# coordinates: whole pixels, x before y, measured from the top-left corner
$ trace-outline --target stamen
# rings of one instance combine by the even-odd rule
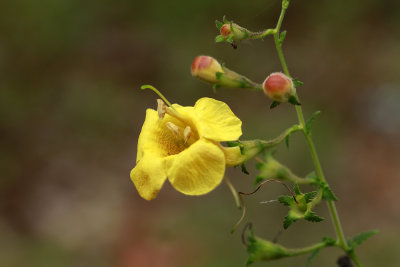
[[[181,134],[179,130],[179,127],[173,123],[172,122],[168,122],[167,121],[166,126],[178,139],[181,135]]]
[[[190,126],[186,126],[183,132],[184,138],[184,143],[186,143],[190,138],[192,133],[191,128]]]
[[[163,100],[159,99],[157,99],[157,105],[158,103],[157,110],[159,118],[163,119],[166,113],[166,107],[167,109],[165,102]]]

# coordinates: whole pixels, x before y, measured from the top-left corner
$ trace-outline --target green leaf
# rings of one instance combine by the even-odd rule
[[[307,121],[305,125],[307,135],[308,133],[309,135],[311,128],[311,126],[315,119],[321,112],[319,111],[315,111],[312,115]]]
[[[217,29],[220,31],[222,27],[222,26],[225,24],[217,20],[215,21]]]
[[[217,42],[224,42],[225,40],[225,39],[222,35],[218,35],[217,37],[216,35],[215,42],[219,43]]]
[[[287,31],[285,30],[286,31],[282,31],[279,36],[279,43],[281,46],[286,36]]]
[[[312,222],[319,222],[325,219],[315,214],[314,212],[310,211],[309,212],[308,211],[304,217],[305,220]]]
[[[378,231],[380,230],[370,230],[361,233],[355,236],[351,239],[348,241],[350,249],[354,249],[357,246],[361,244],[371,237],[380,232]]]
[[[289,149],[290,135],[289,133],[285,138],[285,143],[287,148]]]
[[[293,223],[297,221],[297,218],[291,217],[290,215],[286,215],[288,216],[285,216],[283,224],[284,229],[286,229]]]
[[[292,78],[292,81],[295,88],[296,88],[303,85],[304,83],[299,80],[295,78]]]
[[[293,95],[289,97],[288,102],[294,105],[301,105],[301,104],[298,100],[296,96]]]
[[[307,260],[304,266],[307,267],[309,267],[311,263],[313,260],[314,259],[318,256],[321,250],[321,248],[314,250],[307,259]]]
[[[278,199],[279,202],[286,206],[290,206],[290,205],[294,200],[292,196],[287,196],[283,195],[285,196],[279,196]]]
[[[241,168],[242,172],[248,175],[249,175],[249,173],[246,168],[245,165],[246,164],[241,164]]]
[[[304,195],[304,197],[307,203],[311,202],[315,197],[317,195],[317,191],[311,191],[313,192],[309,192]]]
[[[296,194],[296,195],[300,195],[301,193],[299,187],[300,186],[296,183],[294,186],[294,190]]]
[[[281,103],[277,101],[273,101],[271,105],[270,104],[270,109],[272,109],[276,107],[281,104]]]

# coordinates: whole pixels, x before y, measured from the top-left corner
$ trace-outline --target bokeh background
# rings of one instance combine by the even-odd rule
[[[275,26],[280,10],[280,1],[204,0],[200,1],[158,0],[136,1],[21,0],[0,1],[0,266],[9,267],[85,266],[108,267],[243,266],[247,256],[238,233],[231,235],[230,230],[240,216],[226,183],[210,194],[199,197],[188,197],[174,191],[167,182],[155,201],[147,202],[139,197],[128,175],[135,164],[137,141],[147,108],[156,108],[156,94],[138,89],[143,84],[151,84],[159,88],[171,102],[192,106],[199,97],[208,96],[227,102],[243,122],[243,139],[271,138],[297,121],[293,106],[283,105],[273,110],[269,109],[270,101],[260,92],[220,89],[215,95],[210,86],[191,78],[190,66],[194,56],[208,54],[226,63],[228,67],[261,83],[270,72],[282,70],[271,39],[241,43],[236,51],[227,44],[214,44],[217,32],[213,21],[225,15],[253,31]],[[400,166],[400,2],[395,0],[331,1],[293,1],[281,28],[288,31],[284,48],[291,73],[305,83],[298,90],[307,117],[317,109],[322,112],[314,124],[313,133],[327,178],[340,200],[337,205],[346,234],[352,236],[364,230],[380,229],[381,233],[357,249],[359,256],[366,266],[400,266],[400,211],[399,206]],[[281,229],[286,208],[276,203],[261,204],[286,192],[279,184],[270,184],[246,199],[248,207],[247,221],[252,221],[259,236],[272,240]],[[326,206],[321,203],[316,211],[328,219],[318,224],[298,222],[280,235],[278,242],[289,247],[304,246],[334,234]],[[306,175],[313,167],[305,142],[298,133],[292,137],[290,150],[283,145],[278,147],[277,158],[299,175]],[[233,183],[241,191],[251,191],[256,173],[253,163],[248,163],[249,176],[242,174],[238,168],[227,171]],[[311,266],[336,266],[335,261],[343,253],[334,247],[323,251]],[[308,257],[300,257],[253,266],[302,266]]]

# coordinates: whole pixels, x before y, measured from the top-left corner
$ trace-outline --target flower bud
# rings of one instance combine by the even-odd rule
[[[223,71],[222,67],[217,60],[209,56],[206,56],[202,55],[195,58],[191,66],[191,72],[192,76],[196,77],[206,82],[213,83],[217,83],[218,81],[217,77],[217,73],[223,73]]]
[[[206,82],[214,84],[214,88],[221,87],[221,86],[229,88],[242,88],[261,89],[261,84],[257,84],[253,82],[247,78],[223,66],[215,59],[209,56],[202,55],[195,58],[191,66],[191,70],[192,76],[196,77]]]
[[[266,95],[273,100],[279,102],[289,102],[295,95],[295,91],[293,83],[291,79],[282,73],[278,72],[277,72],[270,74],[266,79],[263,84],[263,88]]]
[[[221,36],[226,40],[229,38],[232,41],[236,42],[244,39],[248,37],[249,36],[249,32],[244,28],[234,23],[224,23],[220,29]]]

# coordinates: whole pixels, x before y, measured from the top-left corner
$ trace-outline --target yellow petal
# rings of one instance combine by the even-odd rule
[[[168,178],[175,189],[187,195],[200,195],[205,194],[213,190],[220,183],[223,178],[225,170],[225,159],[224,154],[218,145],[204,139],[201,139],[179,154],[169,157],[168,158]]]
[[[165,169],[165,160],[156,156],[147,155],[138,162],[135,168],[133,168],[130,175],[133,182],[135,186],[141,197],[147,200],[153,200],[157,195],[167,177]]]
[[[224,153],[225,156],[226,166],[236,166],[242,164],[245,160],[245,156],[241,154],[240,148],[238,146],[232,147],[223,147],[221,144],[220,147]]]
[[[194,107],[195,113],[195,123],[200,137],[204,137],[210,139],[214,141],[230,141],[237,140],[242,134],[241,127],[242,123],[240,119],[236,117],[227,104],[223,102],[210,98],[200,98],[196,103]]]

